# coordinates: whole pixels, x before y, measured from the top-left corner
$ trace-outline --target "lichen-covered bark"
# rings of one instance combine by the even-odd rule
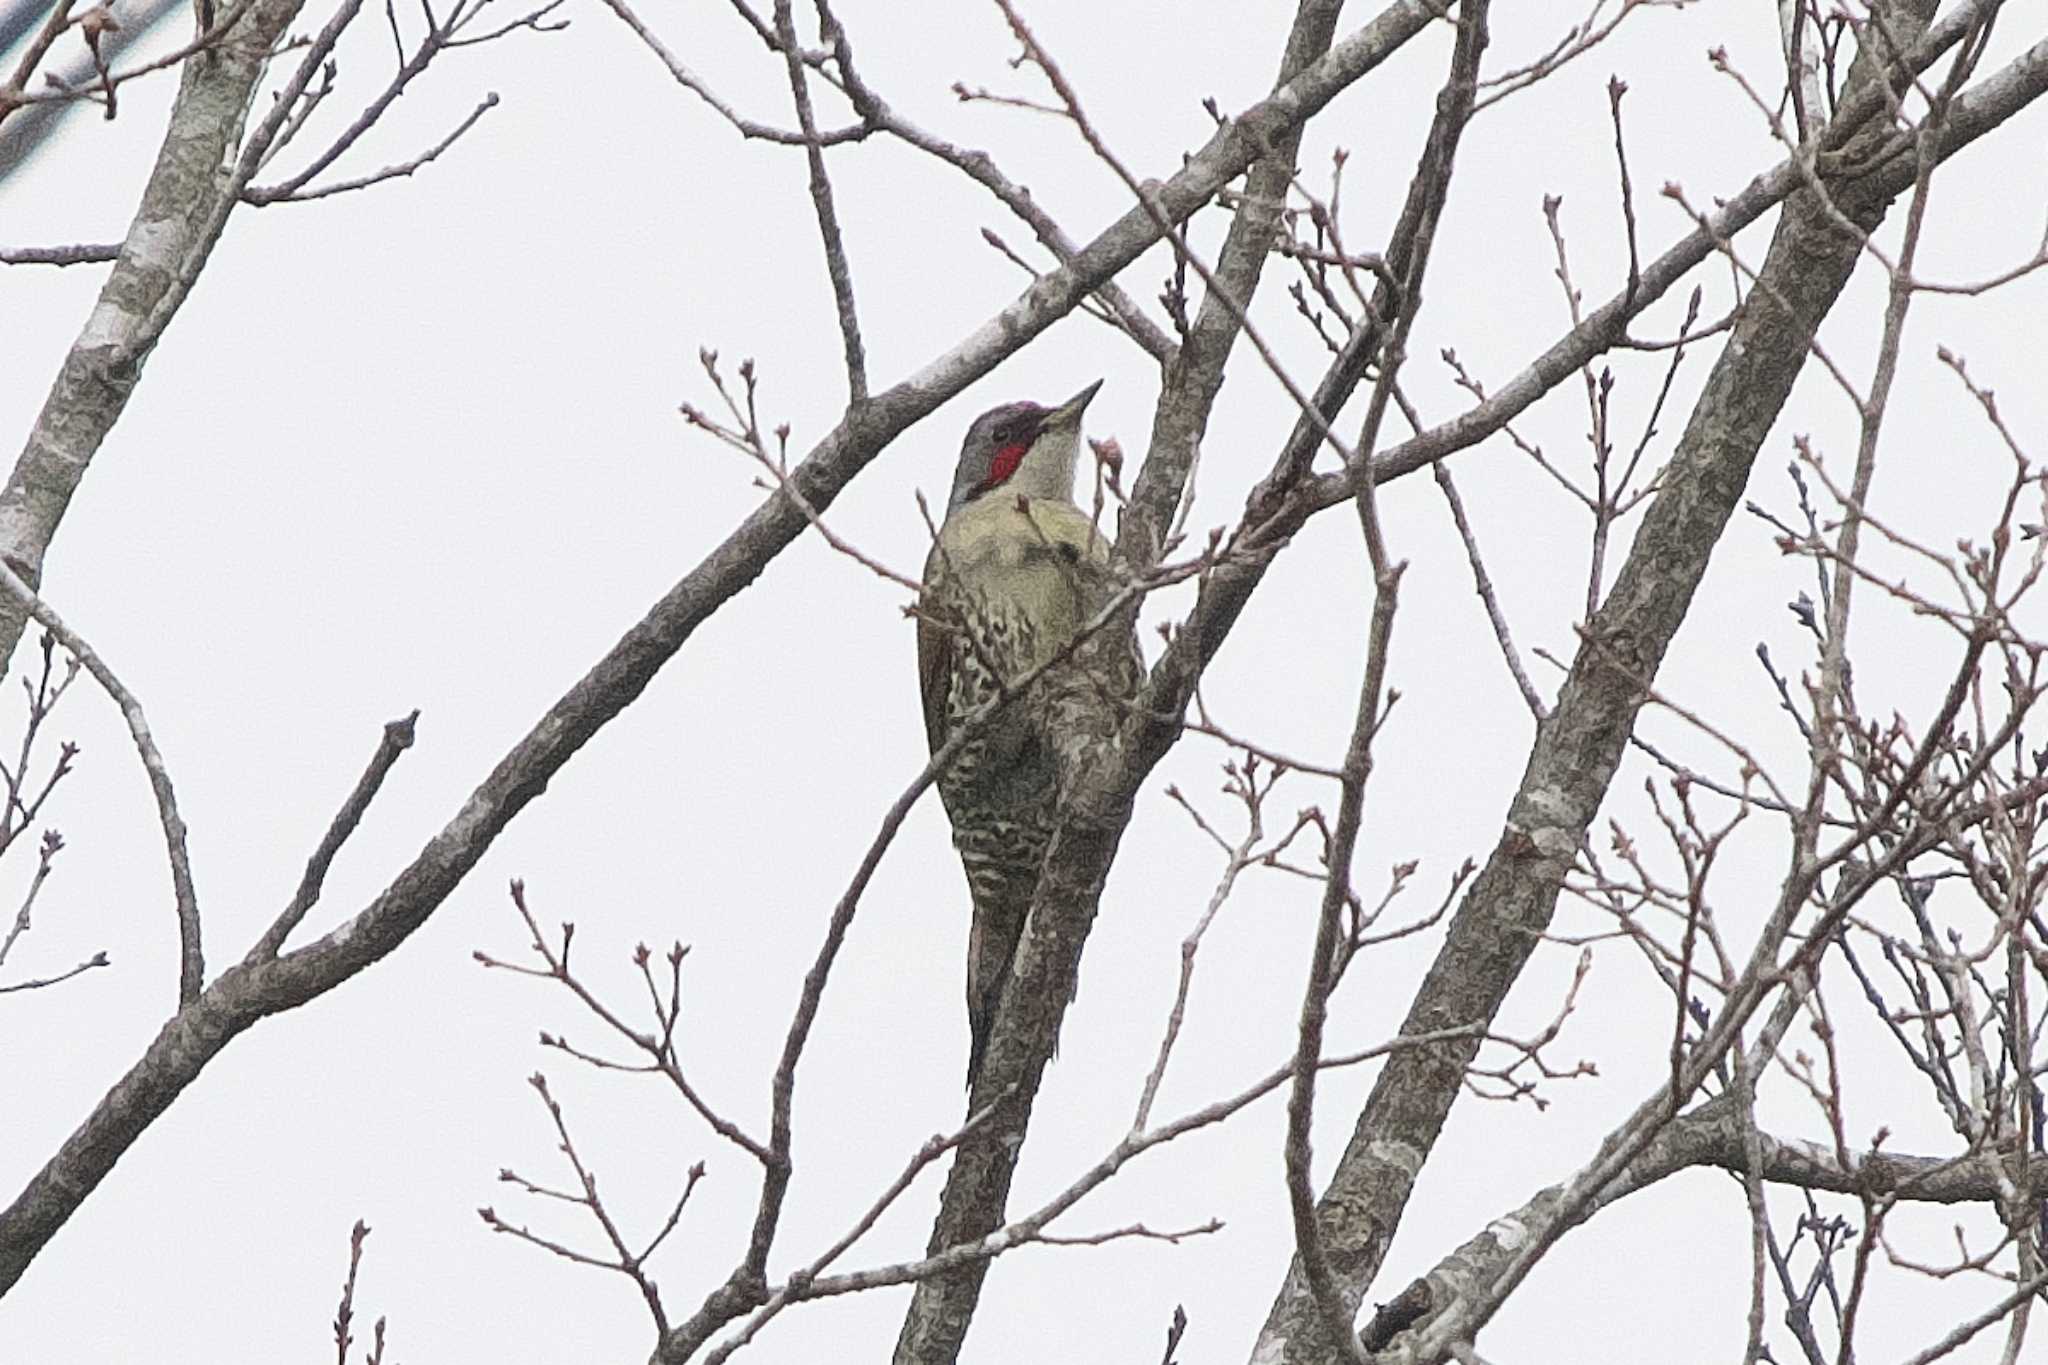
[[[1644,696],[1636,680],[1653,680],[1746,484],[1753,460],[1806,361],[1810,343],[1858,261],[1860,244],[1808,190],[1787,199],[1759,277],[1694,409],[1615,584],[1590,626],[1552,712],[1542,722],[1495,848],[1459,908],[1401,1027],[1405,1035],[1465,1027],[1487,1028],[1548,926],[1565,876],[1606,793]],[[1479,1045],[1474,1039],[1396,1051],[1385,1063],[1317,1209],[1324,1247],[1353,1315],[1365,1297]],[[1341,1358],[1296,1263],[1287,1274],[1251,1358],[1257,1362],[1318,1362]],[[1866,230],[1875,226],[1891,196],[1867,181],[1830,184],[1836,205]]]
[[[146,359],[206,261],[217,235],[224,199],[235,194],[232,171],[247,114],[271,49],[301,8],[302,0],[258,0],[220,41],[186,61],[164,141],[118,259],[58,375],[0,495],[0,555],[32,586],[39,586],[44,557],[75,491],[129,399]],[[0,602],[0,672],[4,670],[28,618],[18,602]]]
[[[1531,1240],[1584,1222],[1600,1211],[1679,1172],[1709,1167],[1747,1175],[1752,1160],[1741,1105],[1724,1095],[1666,1125],[1592,1200],[1574,1201],[1574,1179],[1546,1187],[1495,1219],[1377,1311],[1361,1333],[1366,1349],[1384,1354],[1385,1365],[1412,1365],[1435,1356],[1404,1331],[1452,1305],[1485,1295]],[[1939,1204],[2029,1202],[2048,1194],[2048,1166],[2017,1152],[1968,1161],[1871,1149],[1850,1153],[1846,1164],[1832,1146],[1755,1133],[1755,1174],[1767,1183],[1854,1195],[1906,1195],[1916,1202]]]

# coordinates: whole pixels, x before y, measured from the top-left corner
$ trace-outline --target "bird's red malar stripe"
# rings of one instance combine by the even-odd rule
[[[986,486],[993,487],[1003,484],[1016,472],[1028,450],[1028,444],[1021,442],[1013,442],[997,449],[992,460]]]

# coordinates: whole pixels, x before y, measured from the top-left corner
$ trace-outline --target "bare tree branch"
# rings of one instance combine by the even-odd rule
[[[789,83],[806,147],[810,190],[832,286],[845,357],[849,405],[863,403],[868,395],[865,353],[859,325],[851,275],[813,110],[808,82],[794,27],[791,0],[775,0],[774,14],[777,33],[783,49]]]
[[[2017,1183],[2026,1164],[2018,1155],[1935,1157],[1872,1150],[1856,1153],[1845,1163],[1827,1146],[1755,1132],[1758,1176],[1773,1185],[1850,1194],[1867,1191],[1935,1205],[1993,1202],[2009,1197],[2048,1194],[2048,1171],[2036,1162],[2028,1173],[2029,1186]],[[1486,1229],[1445,1257],[1382,1309],[1364,1330],[1361,1343],[1386,1365],[1414,1365],[1432,1358],[1418,1337],[1400,1335],[1453,1304],[1478,1297],[1492,1283],[1528,1234],[1553,1221],[1570,1185],[1560,1183],[1539,1191],[1522,1205],[1490,1221]],[[1739,1104],[1730,1095],[1674,1120],[1641,1150],[1625,1171],[1577,1211],[1570,1221],[1572,1227],[1675,1174],[1708,1166],[1741,1175],[1752,1157]]]
[[[332,861],[359,824],[393,766],[414,743],[418,709],[404,717],[386,724],[370,763],[335,816],[307,864],[302,880],[292,899],[252,949],[248,960],[254,962],[273,957],[318,899]]]
[[[121,254],[119,244],[78,244],[59,247],[0,248],[0,264],[44,264],[60,266],[79,264],[98,264],[112,262]]]
[[[390,165],[364,175],[335,182],[313,189],[288,189],[283,185],[272,187],[252,186],[243,192],[243,201],[260,206],[284,202],[307,202],[362,189],[394,179],[409,177],[423,167],[435,161],[472,128],[489,111],[500,103],[499,96],[491,91],[449,134],[425,151],[405,161]],[[293,182],[302,183],[311,176],[293,176]]]
[[[130,1144],[231,1039],[262,1017],[295,1007],[337,986],[402,943],[449,894],[507,824],[591,736],[634,700],[706,617],[743,588],[809,524],[790,498],[776,492],[690,572],[509,751],[455,816],[372,903],[321,939],[263,965],[237,964],[179,1013],[0,1217],[0,1293],[9,1288]],[[805,502],[818,513],[899,433],[1026,344],[1158,239],[1152,217],[1135,208],[989,322],[918,373],[851,410],[790,473]],[[109,351],[135,350],[140,337],[159,333],[169,311],[142,329],[103,292],[99,321],[88,325],[89,347],[75,349],[9,492],[0,492],[0,541],[13,562],[36,568],[82,470],[132,390],[133,370],[109,370]],[[1378,19],[1352,34],[1276,92],[1231,121],[1159,188],[1158,200],[1176,219],[1192,213],[1284,132],[1312,115],[1421,28],[1432,15],[1423,0],[1399,0]],[[181,142],[174,117],[176,185],[187,185],[192,152],[206,168],[216,165],[228,140]],[[288,24],[297,0],[272,0],[250,22]],[[45,460],[61,461],[49,485],[22,481]],[[163,240],[180,246],[191,240],[181,212]],[[107,288],[123,299],[136,286],[117,268]],[[226,92],[189,74],[211,108]],[[72,421],[72,407],[88,394],[90,420]],[[0,644],[19,637],[0,620]],[[47,424],[65,418],[62,442]],[[157,196],[184,204],[166,185]],[[274,112],[281,126],[288,98]]]
[[[205,979],[199,906],[193,882],[187,845],[187,828],[179,810],[169,769],[155,742],[141,704],[101,657],[16,575],[4,562],[0,562],[0,588],[69,651],[113,699],[121,712],[149,780],[158,811],[171,874],[180,948],[179,1008],[197,999]]]
[[[1497,846],[1468,893],[1407,1014],[1404,1031],[1421,1032],[1460,1023],[1488,1024],[1533,952],[1554,910],[1558,892],[1610,782],[1644,696],[1632,679],[1652,680],[1744,487],[1750,464],[1808,354],[1808,344],[1860,256],[1860,243],[1808,195],[1788,200],[1763,270],[1775,288],[1754,290],[1712,372],[1611,591],[1587,627],[1586,638],[1549,716],[1542,723]],[[1472,1048],[1456,1043],[1397,1055],[1383,1068],[1322,1199],[1327,1234],[1346,1267],[1354,1304],[1377,1272],[1420,1171],[1460,1090]],[[1269,1313],[1258,1350],[1276,1361],[1321,1360],[1331,1352],[1321,1313],[1292,1272]],[[1837,202],[1873,226],[1890,197],[1859,182],[1837,188]],[[1469,1340],[1488,1313],[1479,1306],[1432,1329],[1447,1340]],[[1889,77],[1866,62],[1859,84],[1867,88]]]
[[[929,1247],[931,1253],[985,1234],[1003,1222],[1016,1144],[1028,1126],[1032,1099],[1053,1047],[1107,859],[1101,850],[1070,864],[1056,834],[1039,890],[1039,906],[1056,869],[1075,865],[1095,887],[1082,901],[1088,910],[1064,924],[1033,906],[1033,926],[1012,973],[1018,988],[1005,991],[970,1102],[979,1109],[1009,1095],[998,1120],[962,1146],[952,1165]],[[1115,555],[1122,566],[1143,571],[1163,553],[1169,520],[1193,465],[1228,355],[1242,325],[1244,302],[1256,288],[1298,143],[1298,124],[1261,135],[1249,194],[1235,216],[1209,297],[1170,369],[1155,416],[1151,447],[1122,523]],[[986,1263],[977,1260],[953,1275],[920,1281],[900,1332],[894,1358],[900,1365],[951,1360],[957,1355],[978,1298]],[[1324,0],[1303,0],[1292,25],[1274,99],[1282,98],[1313,70],[1338,55],[1331,45],[1339,6]],[[1382,58],[1407,41],[1429,17],[1420,7],[1396,5],[1369,25]],[[1172,216],[1162,187],[1137,211],[1158,227]],[[1094,832],[1113,850],[1128,804]]]
[[[223,20],[239,19],[214,48],[211,61],[186,63],[166,136],[119,260],[103,285],[95,308],[68,355],[0,495],[0,555],[31,588],[39,587],[44,554],[82,477],[139,379],[140,362],[158,340],[206,259],[240,186],[217,171],[232,162],[254,88],[267,66],[272,46],[297,15],[303,0],[247,0]],[[10,658],[28,616],[16,602],[0,613],[0,659]]]

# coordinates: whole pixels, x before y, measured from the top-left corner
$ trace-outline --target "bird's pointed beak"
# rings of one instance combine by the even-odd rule
[[[1104,382],[1098,379],[1046,415],[1041,424],[1040,430],[1066,426],[1078,427],[1082,414]]]

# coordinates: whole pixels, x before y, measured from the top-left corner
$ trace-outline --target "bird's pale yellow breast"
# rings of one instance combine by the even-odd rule
[[[966,506],[946,522],[927,567],[927,580],[941,579],[995,613],[1022,613],[1036,624],[1036,654],[1043,657],[1065,644],[1086,617],[1090,579],[1098,583],[1110,549],[1105,536],[1080,509],[1059,500],[1010,498],[997,493]]]

